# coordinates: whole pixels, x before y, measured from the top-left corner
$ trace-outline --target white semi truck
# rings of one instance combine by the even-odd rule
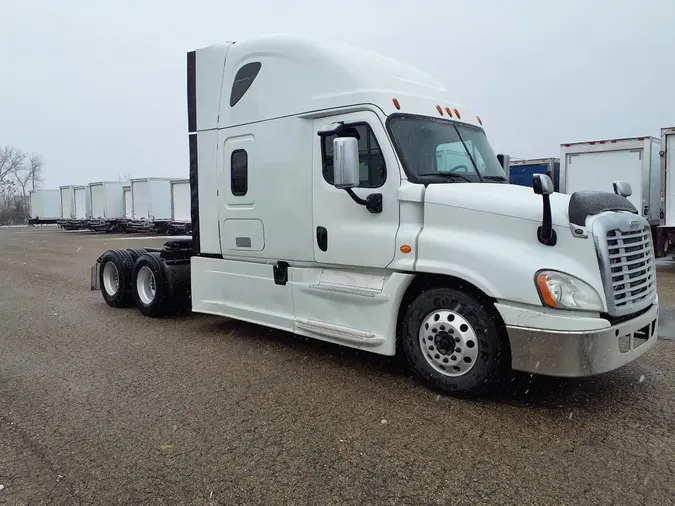
[[[535,174],[532,188],[509,184],[476,114],[454,102],[442,84],[423,72],[377,54],[297,36],[267,36],[243,42],[220,44],[187,53],[187,73],[192,239],[167,241],[163,249],[108,250],[92,268],[92,289],[99,287],[106,302],[114,308],[133,304],[146,316],[158,316],[184,308],[242,320],[384,355],[403,351],[416,374],[430,387],[456,396],[474,396],[496,386],[506,369],[569,377],[591,375],[613,370],[639,357],[655,343],[659,308],[649,223],[624,196],[631,192],[627,184],[617,181],[615,192],[579,191],[570,196],[554,192],[549,176]]]

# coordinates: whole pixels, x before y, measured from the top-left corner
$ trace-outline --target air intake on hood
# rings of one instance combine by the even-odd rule
[[[591,215],[595,215],[607,211],[627,211],[638,215],[638,211],[630,201],[624,197],[612,193],[596,191],[579,191],[572,194],[569,202],[568,211],[570,223],[580,226],[585,226],[586,218]]]

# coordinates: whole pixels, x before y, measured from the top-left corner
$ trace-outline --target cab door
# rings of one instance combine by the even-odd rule
[[[386,267],[394,258],[399,220],[399,205],[396,192],[400,185],[400,172],[393,148],[382,123],[374,112],[364,111],[314,120],[313,179],[313,226],[315,260],[320,263],[381,268]],[[333,186],[333,141],[335,135],[321,137],[317,134],[322,128],[334,122],[343,122],[346,128],[357,133],[360,165],[360,184],[352,190],[360,199],[365,199],[371,194],[382,194],[382,212],[372,214],[365,206],[357,204],[345,190],[338,189]]]

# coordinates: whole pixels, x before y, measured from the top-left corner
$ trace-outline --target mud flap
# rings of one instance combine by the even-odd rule
[[[100,279],[99,275],[100,269],[100,263],[98,262],[91,267],[90,274],[91,290],[100,290]]]

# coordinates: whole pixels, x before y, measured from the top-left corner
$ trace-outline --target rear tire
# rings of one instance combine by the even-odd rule
[[[139,311],[145,316],[150,317],[160,317],[164,316],[168,313],[171,306],[168,294],[167,282],[158,254],[147,253],[140,256],[136,261],[133,268],[132,281],[132,293],[134,302]]]
[[[408,308],[400,327],[400,336],[407,359],[416,375],[425,383],[439,392],[458,397],[476,397],[493,390],[508,367],[510,356],[508,344],[499,324],[499,316],[493,305],[457,289],[440,287],[425,290],[415,298]]]
[[[131,286],[131,278],[134,262],[130,254],[124,250],[108,250],[101,258],[99,274],[99,281],[102,295],[104,299],[109,306],[118,308],[123,307],[127,307],[132,303]]]
[[[146,249],[142,248],[130,248],[126,250],[129,252],[133,259],[134,263],[141,256],[147,253]]]

